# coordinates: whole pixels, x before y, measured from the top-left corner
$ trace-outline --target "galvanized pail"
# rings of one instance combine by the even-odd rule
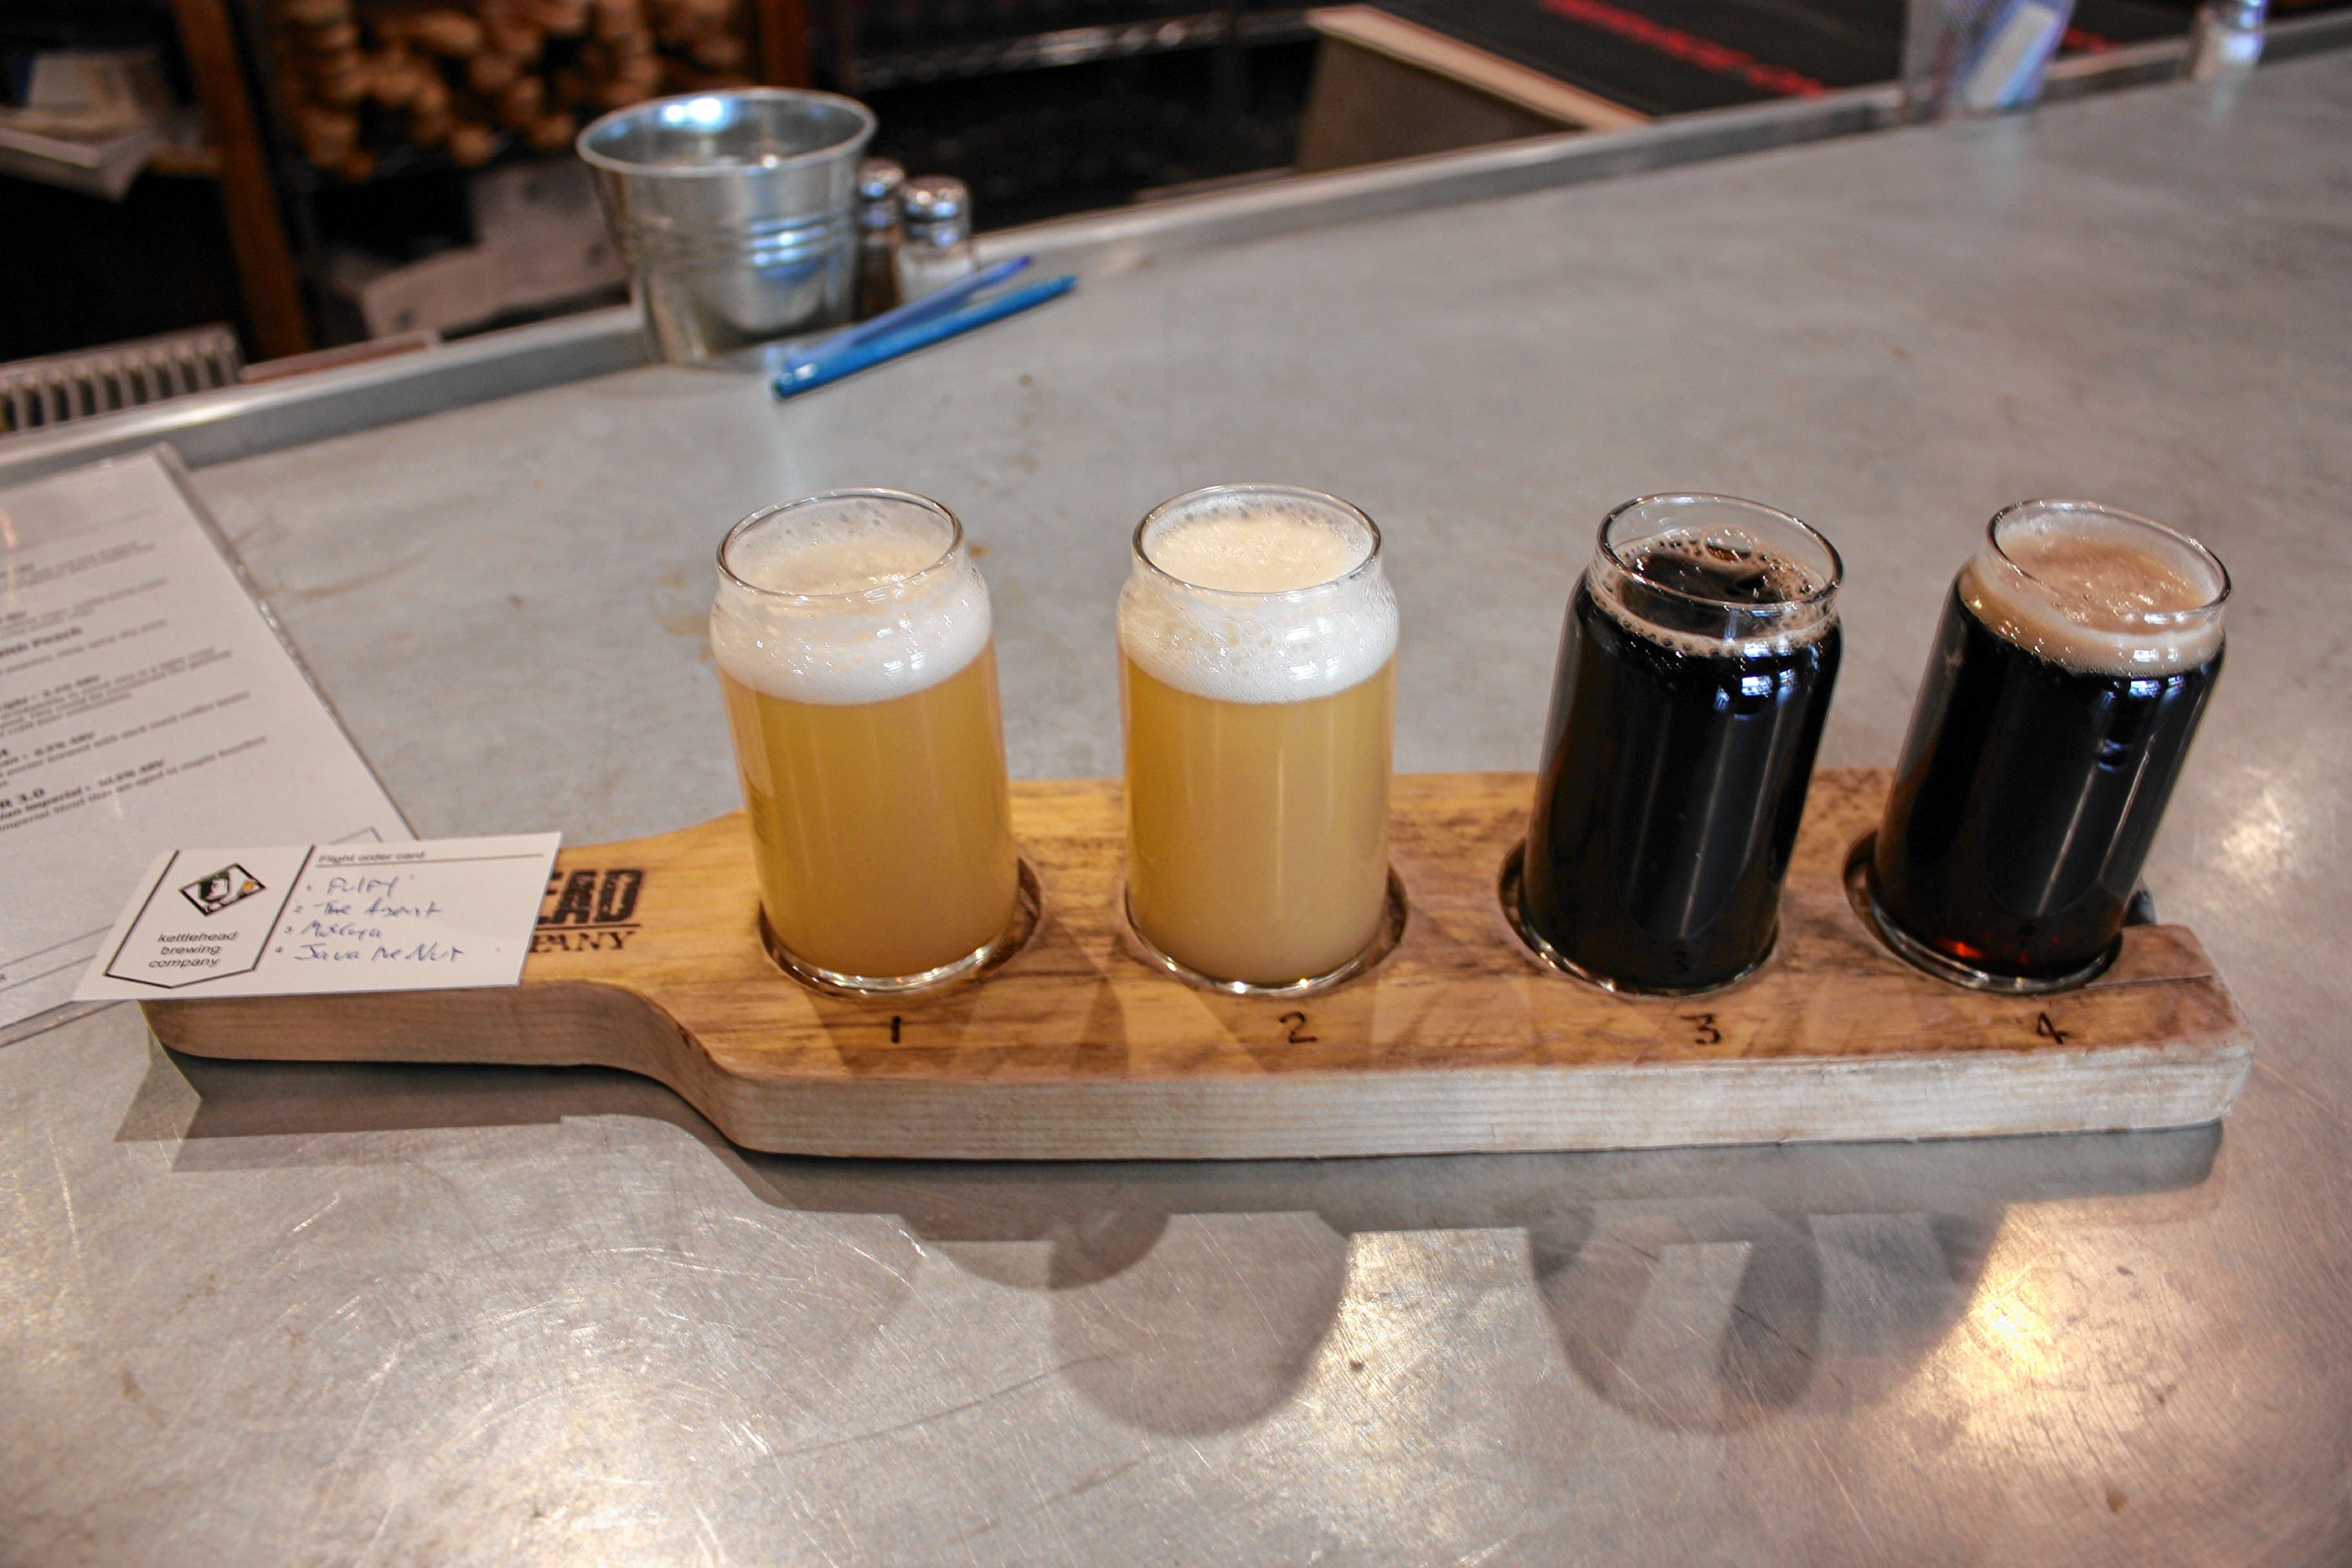
[[[579,133],[576,149],[592,168],[618,251],[626,262],[660,354],[674,363],[700,363],[746,345],[844,322],[854,300],[856,258],[854,205],[856,167],[877,122],[870,110],[851,99],[825,93],[776,89],[745,89],[654,100],[604,115]]]

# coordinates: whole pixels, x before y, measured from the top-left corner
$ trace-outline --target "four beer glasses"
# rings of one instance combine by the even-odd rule
[[[954,516],[926,499],[889,490],[839,490],[763,510],[739,522],[722,543],[710,629],[752,833],[765,935],[779,962],[798,977],[827,989],[889,994],[940,983],[981,968],[1008,938],[1019,896],[988,594]]]
[[[1609,514],[1567,615],[1521,875],[1519,921],[1536,948],[1558,964],[1614,990],[1679,994],[1728,984],[1763,962],[1777,933],[1778,906],[1841,656],[1835,601],[1842,564],[1830,542],[1794,517],[1755,503],[1718,496],[1675,494],[1633,500]]]
[[[1402,921],[1387,859],[1397,612],[1372,521],[1339,499],[1296,487],[1233,484],[1178,497],[1142,520],[1118,614],[1126,759],[1128,917],[1149,954],[1169,971],[1231,993],[1291,994],[1346,979],[1384,952]],[[1011,824],[988,593],[952,514],[896,490],[840,490],[754,512],[726,536],[710,626],[755,846],[764,937],[782,964],[814,985],[855,993],[900,994],[973,973],[1008,948],[1025,905]],[[1557,965],[1614,990],[1680,995],[1732,984],[1765,961],[1841,655],[1838,552],[1796,517],[1729,497],[1668,493],[1614,510],[1570,603],[1513,915],[1532,946]],[[2018,992],[2080,984],[2105,964],[2222,657],[2226,571],[2198,542],[2132,514],[2078,501],[2028,501],[2000,512],[1955,582],[1864,877],[1870,913],[1892,946],[1956,982]]]
[[[2080,501],[2022,502],[1998,514],[1948,595],[1869,868],[1870,891],[1888,941],[1925,966],[1967,983],[2006,990],[2054,989],[2094,975],[2113,954],[2131,897],[2222,658],[2227,573],[2198,541],[2129,513]]]
[[[1128,909],[1134,930],[1165,968],[1235,992],[1293,992],[1336,982],[1378,956],[1391,929],[1388,825],[1397,607],[1381,566],[1380,531],[1363,512],[1312,489],[1236,484],[1182,495],[1150,512],[1134,533],[1132,570],[1118,604],[1128,812]]]

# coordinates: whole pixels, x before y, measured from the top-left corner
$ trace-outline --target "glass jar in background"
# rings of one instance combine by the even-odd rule
[[[1515,916],[1539,955],[1608,989],[1675,995],[1717,988],[1741,978],[1765,961],[1777,933],[1779,902],[1842,652],[1835,601],[1843,566],[1830,542],[1795,517],[1753,502],[1713,495],[1667,494],[1626,502],[1603,521],[1595,558],[1576,586],[1565,622]]]
[[[1897,951],[1931,972],[1980,989],[2038,993],[2082,983],[2112,960],[2135,889],[2222,659],[2227,572],[2198,541],[2141,517],[2087,502],[2036,500],[2000,512],[1948,595],[1868,869],[1869,896],[1881,932]]]
[[[1904,119],[1914,121],[1990,115],[2029,107],[2040,99],[2046,72],[2068,27],[2075,0],[1906,0],[1899,77]]]
[[[1024,892],[1013,836],[989,595],[957,520],[938,503],[900,491],[833,491],[755,512],[732,528],[721,547],[710,630],[752,836],[765,942],[788,972],[819,988],[856,994],[906,994],[976,973],[1017,943]]]
[[[1339,983],[1378,959],[1401,931],[1402,905],[1392,894],[1388,855],[1397,605],[1383,573],[1379,529],[1358,508],[1321,492],[1273,485],[1228,485],[1190,493],[1153,510],[1134,533],[1131,571],[1118,605],[1128,821],[1127,907],[1133,931],[1163,969],[1233,993],[1295,994]]]

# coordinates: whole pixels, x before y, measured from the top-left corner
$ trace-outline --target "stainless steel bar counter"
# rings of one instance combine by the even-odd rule
[[[752,378],[644,366],[198,470],[196,483],[419,832],[636,836],[730,810],[735,790],[702,626],[718,535],[755,505],[835,484],[888,483],[947,500],[986,549],[1016,773],[1117,771],[1112,608],[1133,521],[1163,496],[1228,478],[1280,478],[1346,494],[1382,523],[1404,617],[1398,762],[1408,770],[1529,765],[1564,600],[1609,504],[1668,486],[1756,496],[1822,526],[1847,556],[1846,660],[1823,761],[1891,762],[1948,578],[2000,503],[2080,493],[2168,519],[2213,543],[2237,578],[2231,662],[2149,874],[2165,915],[2198,928],[2261,1034],[2254,1078],[2224,1126],[2179,1133],[1935,1144],[1194,1166],[865,1165],[744,1155],[662,1089],[616,1074],[260,1066],[166,1058],[123,1007],[0,1048],[0,1563],[21,1564],[977,1563],[2323,1563],[2352,1556],[2352,1090],[2345,528],[2352,454],[2352,57],[2268,68],[2235,97],[2150,87],[1995,123],[1874,135],[1147,259],[1048,310],[781,406]]]

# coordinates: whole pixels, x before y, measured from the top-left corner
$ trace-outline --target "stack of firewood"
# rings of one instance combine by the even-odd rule
[[[736,0],[273,0],[278,89],[289,129],[311,164],[361,181],[376,174],[380,158],[408,147],[441,148],[460,166],[478,166],[512,143],[551,153],[567,148],[580,125],[596,114],[660,94],[747,84],[748,48]]]

